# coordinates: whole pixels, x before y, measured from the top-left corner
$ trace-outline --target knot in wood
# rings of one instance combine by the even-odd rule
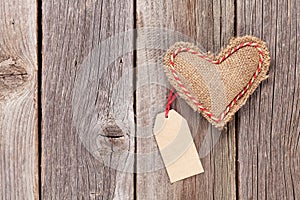
[[[20,60],[12,59],[14,58],[2,59],[0,57],[0,100],[1,100],[5,99],[13,94],[17,94],[21,92],[23,87],[25,86],[29,79],[29,77],[28,73],[26,69]]]
[[[103,128],[103,132],[106,137],[115,138],[123,137],[124,135],[123,131],[122,130],[117,124],[113,123],[114,124],[109,124],[104,126]]]

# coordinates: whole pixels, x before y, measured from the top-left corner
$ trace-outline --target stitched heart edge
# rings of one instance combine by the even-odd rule
[[[200,113],[211,123],[216,127],[222,130],[226,124],[232,119],[234,115],[245,103],[251,94],[252,94],[262,81],[266,79],[270,64],[270,55],[266,43],[255,37],[251,36],[244,36],[231,39],[227,47],[220,52],[218,56],[210,55],[206,55],[199,50],[199,48],[190,43],[179,42],[170,47],[166,54],[164,64],[165,71],[168,79],[171,84],[177,91],[180,97],[184,99],[188,104],[192,108]],[[194,54],[199,57],[215,64],[220,64],[229,57],[240,49],[246,47],[246,46],[255,48],[264,55],[260,55],[262,60],[260,69],[258,73],[254,73],[252,77],[244,88],[230,103],[222,113],[225,116],[221,117],[212,115],[209,110],[202,106],[201,103],[197,102],[198,100],[192,96],[190,92],[186,89],[187,87],[181,81],[173,67],[176,63],[175,59],[176,55],[182,52],[188,52]],[[247,86],[254,77],[253,81],[247,89]],[[257,70],[259,67],[259,62],[258,64]],[[236,100],[237,96],[240,97]]]

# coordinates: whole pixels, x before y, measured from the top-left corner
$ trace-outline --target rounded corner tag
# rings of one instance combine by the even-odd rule
[[[200,173],[204,172],[200,159],[189,128],[186,120],[178,113],[174,110],[170,110],[169,113],[168,118],[165,118],[165,113],[161,113],[157,115],[153,131],[158,147],[171,182],[172,183]]]

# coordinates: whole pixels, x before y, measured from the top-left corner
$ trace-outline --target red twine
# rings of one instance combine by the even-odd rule
[[[168,97],[168,101],[166,107],[165,113],[165,117],[168,118],[168,114],[170,110],[170,107],[173,101],[177,98],[178,94],[176,92],[173,96],[174,88],[173,86],[170,92]]]

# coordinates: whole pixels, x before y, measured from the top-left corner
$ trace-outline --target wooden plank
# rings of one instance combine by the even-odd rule
[[[180,40],[198,42],[205,49],[214,52],[220,51],[222,45],[226,45],[229,39],[233,36],[234,28],[234,1],[213,1],[209,0],[201,1],[183,1],[161,0],[152,1],[148,0],[137,0],[137,7],[137,97],[136,101],[137,109],[137,183],[136,187],[137,199],[235,199],[235,125],[234,120],[228,125],[228,131],[224,131],[221,136],[220,141],[209,155],[201,159],[206,173],[181,181],[177,182],[171,185],[162,163],[152,131],[153,124],[156,114],[164,111],[167,95],[167,83],[162,68],[163,57],[168,47]],[[207,121],[198,114],[194,112],[181,100],[177,100],[176,105],[176,110],[184,116],[188,122],[198,150],[200,151],[202,141],[207,133],[213,134]]]
[[[37,146],[38,142],[37,131],[37,60],[37,20],[36,3],[32,0],[15,0],[11,1],[0,1],[0,98],[0,195],[0,199],[38,199],[38,163]]]
[[[95,1],[91,0],[83,1],[72,0],[66,1],[43,1],[43,72],[42,95],[43,119],[42,195],[42,199],[133,199],[133,174],[128,172],[133,172],[134,130],[132,71],[133,63],[132,45],[133,46],[132,33],[124,34],[118,34],[131,30],[133,26],[133,1],[119,1],[115,0],[109,1]]]
[[[238,123],[238,161],[239,165],[238,176],[239,184],[238,195],[240,199],[300,199],[300,157],[299,138],[300,128],[299,115],[300,105],[299,62],[300,52],[298,51],[300,43],[300,17],[299,13],[300,5],[300,0],[281,1],[261,0],[252,0],[248,1],[237,1],[237,31],[239,35],[252,34],[261,38],[267,42],[271,53],[271,65],[268,79],[264,81],[258,90],[253,95],[240,112],[240,119]]]

